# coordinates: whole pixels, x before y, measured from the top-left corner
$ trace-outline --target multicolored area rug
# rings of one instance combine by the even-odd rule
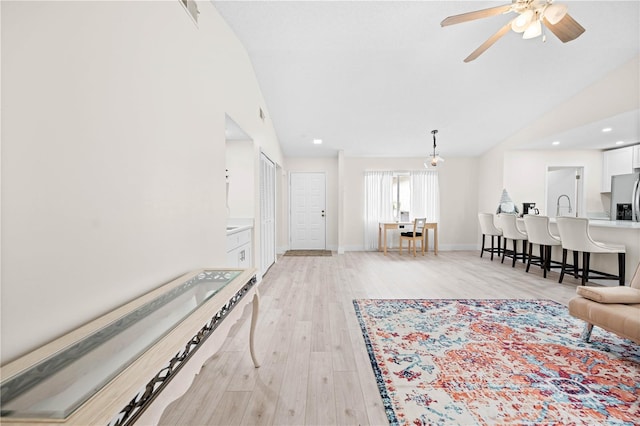
[[[597,328],[593,332],[590,344],[579,340],[584,323],[570,316],[565,306],[549,300],[370,300],[353,301],[390,424],[582,424],[604,424],[631,425],[640,423],[640,346]]]

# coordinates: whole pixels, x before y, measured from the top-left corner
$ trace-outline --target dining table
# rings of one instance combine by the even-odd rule
[[[402,229],[406,227],[413,228],[413,222],[390,221],[388,222],[379,222],[378,237],[378,251],[383,251],[385,256],[387,255],[388,243],[388,235],[387,237],[388,230],[398,229]],[[438,229],[437,222],[426,222],[424,228],[424,236],[425,252],[428,252],[428,243],[429,239],[428,234],[428,230],[433,230],[434,238],[434,254],[438,255]]]

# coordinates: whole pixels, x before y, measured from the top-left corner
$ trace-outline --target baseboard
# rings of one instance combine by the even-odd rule
[[[480,250],[480,246],[473,244],[442,244],[438,246],[438,251],[473,251]],[[344,252],[372,251],[377,251],[375,250],[365,249],[363,245],[344,246]],[[397,251],[397,246],[396,248],[392,248],[392,250]],[[432,252],[432,246],[428,249]]]

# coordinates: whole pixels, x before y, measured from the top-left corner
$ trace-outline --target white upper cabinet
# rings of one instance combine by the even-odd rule
[[[635,160],[636,151],[634,151],[635,146],[627,147],[603,152],[602,185],[601,192],[611,192],[611,177],[617,175],[631,173],[633,172],[633,160]]]
[[[640,145],[635,145],[631,148],[633,148],[633,156],[632,165],[633,169],[640,169]]]

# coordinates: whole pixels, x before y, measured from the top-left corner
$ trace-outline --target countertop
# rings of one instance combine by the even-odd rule
[[[615,221],[599,219],[589,219],[589,225],[595,227],[609,228],[620,229],[635,229],[640,230],[640,222],[624,221]],[[550,218],[549,222],[552,224],[556,224],[556,218]],[[524,224],[524,218],[518,218],[518,223]]]
[[[227,222],[227,235],[231,235],[240,232],[253,228],[254,220],[250,218],[230,218]]]
[[[617,221],[594,219],[589,219],[589,226],[608,228],[625,229],[636,229],[640,230],[640,222],[624,221]],[[549,223],[556,223],[555,218],[551,218]]]
[[[227,231],[227,235],[231,235],[252,228],[252,225],[244,225],[230,226],[228,225],[226,229]]]
[[[640,230],[640,222],[624,221],[597,220],[592,220],[589,221],[590,226],[611,228],[628,229],[636,229]]]

